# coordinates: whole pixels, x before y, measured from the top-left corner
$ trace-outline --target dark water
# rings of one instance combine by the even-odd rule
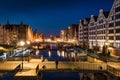
[[[62,61],[68,61],[68,59],[65,52],[63,51],[59,52],[61,51],[47,51],[49,52],[43,51],[41,51],[37,54],[39,55],[43,55],[43,57],[49,61],[53,61],[57,60]]]
[[[77,72],[43,72],[43,75],[42,80],[80,80],[79,73]]]
[[[77,72],[43,72],[42,75],[43,75],[42,80],[80,80],[79,73]],[[68,57],[69,58],[73,58],[74,57],[74,53],[73,55],[65,52],[63,51],[52,51],[44,52],[46,51],[41,51],[37,54],[39,55],[43,55],[43,57],[49,61],[53,61],[57,60],[62,61],[69,61]]]

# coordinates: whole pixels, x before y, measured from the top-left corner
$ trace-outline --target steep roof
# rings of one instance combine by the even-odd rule
[[[98,16],[93,16],[95,20],[96,22],[98,17]]]
[[[89,24],[90,21],[90,18],[85,18]]]
[[[108,18],[108,16],[110,12],[108,11],[104,11],[103,13],[106,18]]]

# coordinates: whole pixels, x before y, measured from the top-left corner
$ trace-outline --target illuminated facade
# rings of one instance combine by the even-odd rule
[[[97,46],[98,45],[97,38],[97,28],[96,30],[97,26],[96,22],[98,17],[98,16],[91,15],[90,21],[89,24],[89,30],[88,28],[89,32],[89,48],[93,48]]]
[[[0,44],[9,44],[10,40],[9,36],[8,38],[9,34],[9,31],[3,28],[3,27],[0,23]]]
[[[33,34],[32,30],[30,26],[22,23],[22,22],[19,24],[9,24],[9,22],[6,22],[8,23],[4,25],[3,28],[10,33],[9,34],[8,36],[9,38],[9,43],[11,44],[15,44],[19,41],[21,40],[28,41],[32,41],[33,39]],[[4,39],[4,41],[5,41],[5,40]]]
[[[104,11],[101,9],[100,9],[98,17],[97,16],[93,16],[92,14],[89,25],[89,47],[92,48],[98,48],[98,51],[100,49],[101,50],[103,46],[104,46],[107,41],[107,27],[108,23],[107,25],[107,20],[109,12]]]
[[[61,30],[60,34],[60,38],[62,42],[65,42],[66,40],[66,30]]]
[[[38,33],[36,29],[33,33],[33,41],[43,42],[44,40],[44,33]]]
[[[108,32],[107,36],[108,34],[107,41],[110,48],[111,46],[110,50],[111,48],[110,52],[111,50],[114,55],[119,55],[120,57],[120,0],[114,0],[114,2],[109,15],[108,18]]]
[[[3,31],[4,33],[3,29],[4,30],[1,24],[0,25],[0,44],[4,43],[3,42]]]
[[[108,29],[107,31],[108,22],[107,24],[108,21],[107,20],[109,13],[108,11],[104,11],[101,9],[100,9],[97,21],[96,25],[97,25],[96,29],[97,28],[96,34],[97,32],[97,38],[96,36],[97,40],[97,44],[96,42],[97,45],[100,49],[101,50],[103,46],[107,43],[107,33]]]
[[[89,41],[88,36],[89,38],[88,31],[90,18],[85,18],[85,19],[80,21],[79,26],[79,37],[78,41],[79,39],[79,44],[82,45],[90,46],[89,45]]]
[[[68,27],[66,28],[68,29],[62,30],[61,29],[60,35],[61,41],[66,42],[68,42],[76,44],[78,43],[78,26],[80,25],[76,24],[73,24]]]
[[[77,44],[78,42],[78,24],[73,24],[67,28],[66,33],[66,40],[71,43]]]

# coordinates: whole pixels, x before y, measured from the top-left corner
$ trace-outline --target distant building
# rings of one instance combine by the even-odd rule
[[[3,28],[3,25],[0,24],[0,44],[9,44],[10,42],[9,43],[10,39],[9,41],[10,38],[8,37],[9,35],[9,31]]]
[[[62,41],[60,37],[61,36],[55,36],[54,39],[54,41],[59,42],[61,42]]]
[[[67,29],[67,35],[66,33],[67,37],[67,41],[72,43],[77,44],[78,42],[78,24],[74,24],[70,25]]]
[[[0,44],[2,44],[4,39],[3,37],[4,31],[3,27],[0,23]]]
[[[21,40],[28,41],[32,41],[33,37],[32,27],[31,29],[30,25],[24,24],[22,22],[19,24],[10,24],[8,21],[7,24],[6,24],[2,27],[9,32],[9,36],[8,34],[10,40],[9,41],[10,44],[15,44],[19,41]]]
[[[66,40],[66,30],[61,30],[60,34],[60,38],[62,42],[65,42]]]
[[[44,33],[38,33],[37,30],[37,28],[34,32],[33,30],[33,41],[43,42],[44,40]]]

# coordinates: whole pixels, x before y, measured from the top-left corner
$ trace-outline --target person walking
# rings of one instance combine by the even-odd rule
[[[57,70],[58,68],[58,60],[55,61],[56,67]]]

